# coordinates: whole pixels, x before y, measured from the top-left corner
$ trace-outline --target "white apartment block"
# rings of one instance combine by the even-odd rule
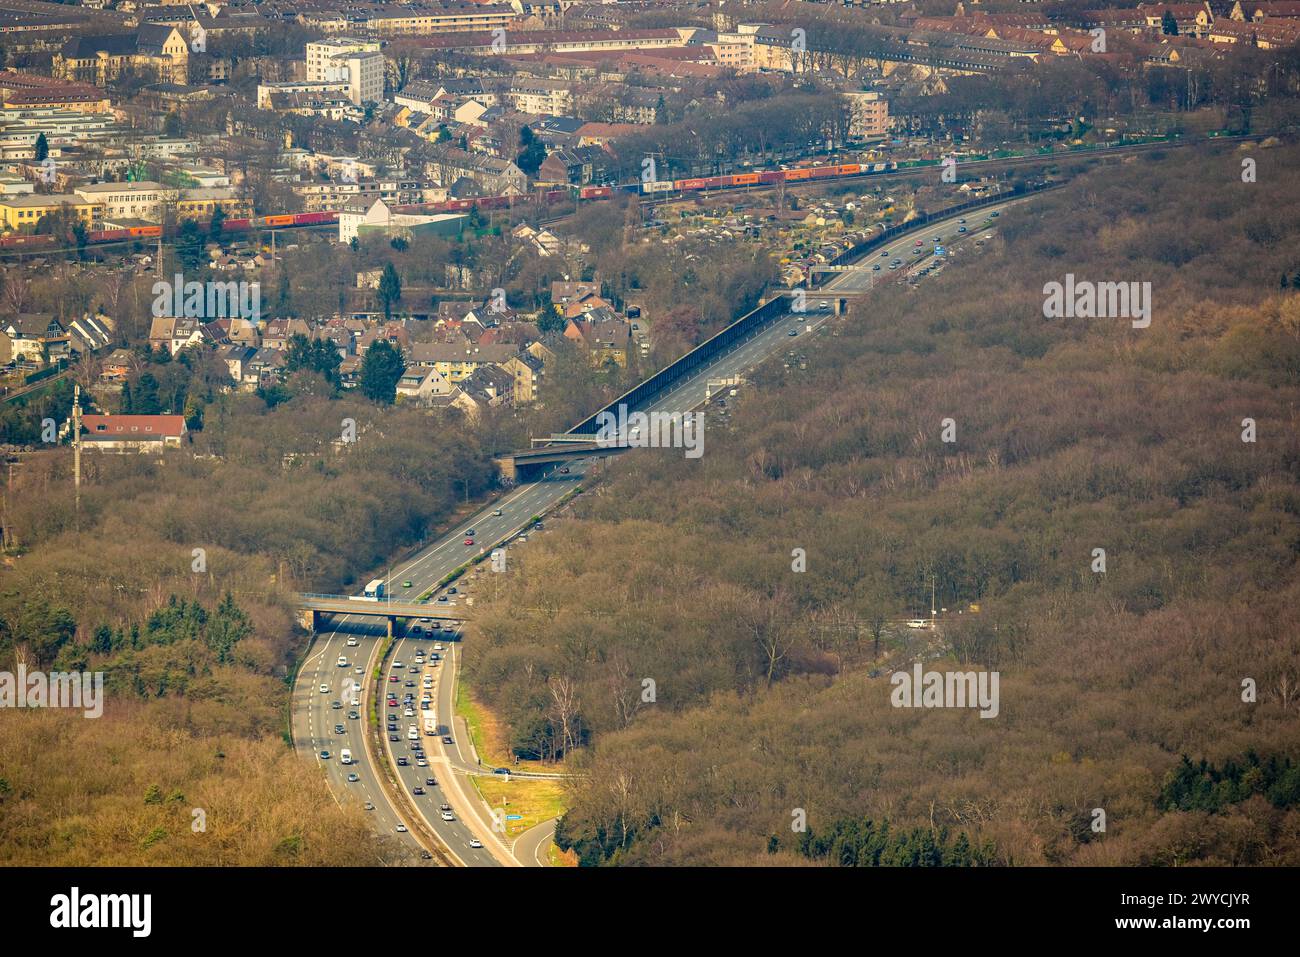
[[[314,83],[346,83],[346,91],[353,105],[360,106],[368,102],[382,102],[384,83],[384,59],[379,42],[339,37],[306,44],[307,80]]]

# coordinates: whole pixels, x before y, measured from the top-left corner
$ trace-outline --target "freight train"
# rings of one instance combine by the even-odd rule
[[[269,215],[261,217],[233,218],[223,221],[222,228],[223,234],[244,232],[254,229],[274,229],[326,225],[338,222],[338,214],[335,210],[306,213]],[[157,240],[162,234],[162,228],[159,224],[112,229],[92,230],[87,233],[87,245],[136,241]],[[62,241],[59,237],[41,234],[16,234],[0,238],[0,249],[35,250],[59,247]]]
[[[899,167],[897,162],[887,162],[796,167],[717,176],[623,184],[615,186],[586,186],[579,189],[579,198],[584,200],[610,198],[617,193],[635,193],[645,195],[674,192],[687,192],[716,189],[727,189],[753,185],[770,185],[787,182],[871,175],[896,171]]]

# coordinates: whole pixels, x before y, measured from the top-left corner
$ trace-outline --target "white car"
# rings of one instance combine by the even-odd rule
[[[482,848],[482,844],[480,840],[476,838],[472,838],[469,845],[472,848]]]
[[[440,652],[444,650],[444,647],[439,643],[435,643],[432,650]]]
[[[349,647],[358,647],[358,642],[357,637],[353,636],[348,638],[346,645]]]
[[[350,699],[350,705],[353,707],[360,707],[360,702],[359,697],[355,696]]]
[[[406,833],[408,829],[403,823],[397,823],[395,830],[399,833]]]
[[[348,662],[345,656],[340,655],[337,661],[337,667],[348,667]]]
[[[319,689],[320,693],[328,693],[330,689],[328,684],[320,684]]]
[[[454,815],[450,810],[443,810],[441,813],[441,818],[445,821],[450,822],[455,820]]]

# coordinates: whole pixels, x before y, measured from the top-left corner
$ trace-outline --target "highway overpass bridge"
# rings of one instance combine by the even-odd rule
[[[316,632],[322,615],[335,615],[386,620],[388,635],[393,636],[397,620],[402,618],[409,619],[428,618],[438,621],[463,622],[473,617],[468,611],[444,603],[413,600],[390,601],[383,599],[370,599],[354,596],[311,594],[298,594],[296,598],[296,605],[303,615],[302,624]]]

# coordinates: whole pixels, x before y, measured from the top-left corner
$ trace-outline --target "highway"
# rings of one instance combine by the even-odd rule
[[[452,718],[461,631],[452,623],[434,634],[408,635],[397,639],[376,687],[372,677],[385,626],[383,621],[343,617],[330,618],[318,633],[296,681],[292,697],[292,736],[302,757],[315,763],[336,800],[365,806],[377,832],[394,838],[390,864],[435,863],[421,856],[422,846],[414,833],[397,831],[414,823],[408,810],[393,805],[379,785],[365,738],[368,711],[374,695],[396,688],[398,708],[388,708],[383,697],[377,701],[389,764],[428,831],[434,832],[454,863],[467,866],[542,866],[550,836],[536,827],[519,837],[515,855],[496,831],[467,775],[483,772]],[[932,254],[935,236],[945,244],[965,235],[957,231],[963,217],[972,233],[998,205],[930,224],[913,236],[896,238],[885,257],[878,252],[819,290],[808,290],[805,312],[780,317],[674,386],[643,411],[676,413],[693,410],[706,401],[707,380],[740,375],[818,331],[833,315],[820,304],[837,292],[862,292],[872,289],[894,258],[921,262]],[[568,475],[554,468],[543,477],[505,491],[410,560],[392,569],[388,580],[395,599],[421,596],[466,561],[529,525],[530,519],[557,503],[581,482],[588,459],[570,461]],[[422,677],[434,675],[434,707],[440,727],[436,737],[423,734]],[[434,642],[442,643],[441,660],[411,672],[416,648],[432,653]],[[415,722],[428,766],[419,767],[406,731]],[[347,682],[361,682],[356,708],[344,694]],[[439,597],[461,601],[460,589],[473,577],[473,572],[452,585],[459,594],[439,593]],[[346,747],[360,763],[350,767],[341,765],[338,754]],[[415,696],[414,717],[407,716],[401,700],[407,692]],[[438,808],[450,804],[455,820],[444,822]],[[387,731],[389,713],[396,716],[397,732]],[[340,654],[347,658],[346,668],[336,664]],[[407,766],[396,766],[397,757],[407,757]],[[464,544],[472,527],[474,545]],[[416,785],[427,793],[413,795]]]

